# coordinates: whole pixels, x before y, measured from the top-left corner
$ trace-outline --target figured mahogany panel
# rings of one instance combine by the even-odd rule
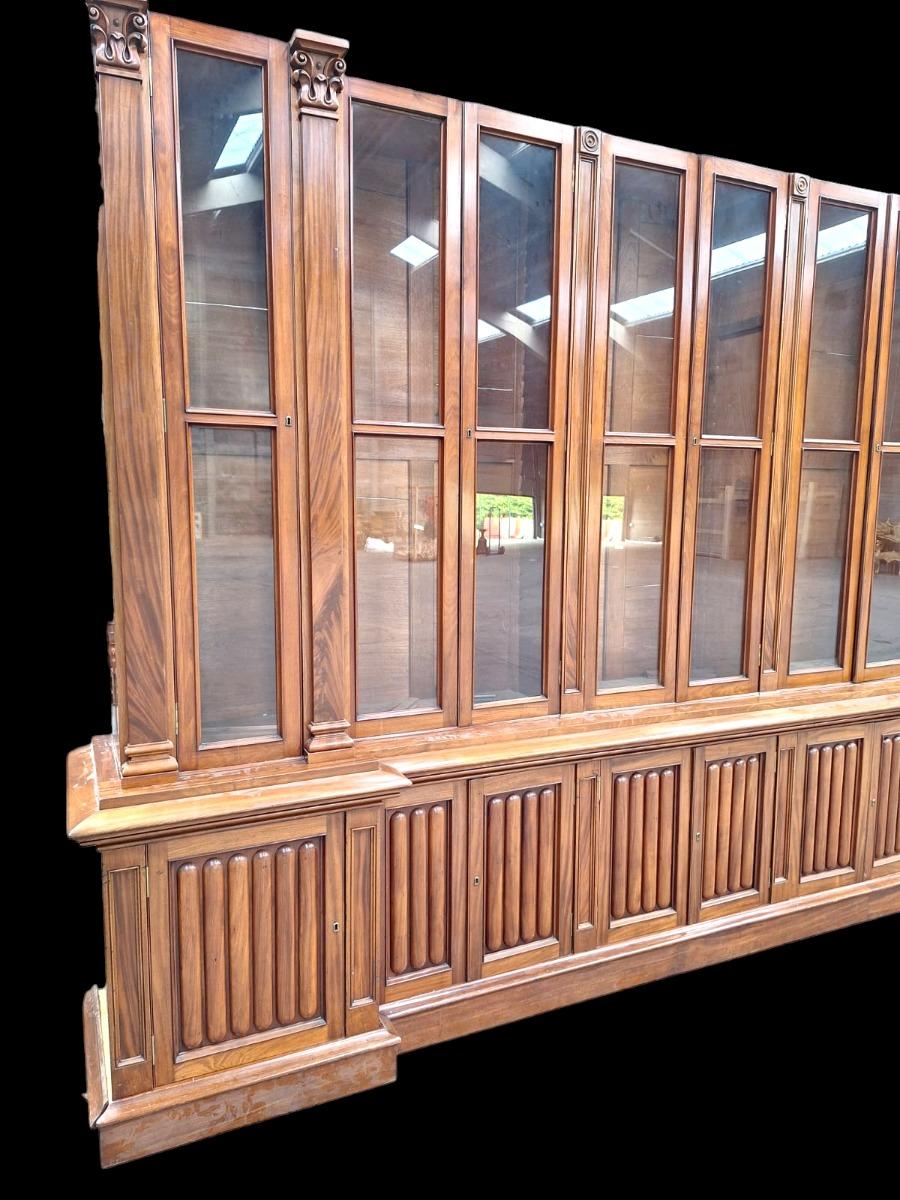
[[[189,1051],[324,1017],[323,966],[323,838],[311,838],[171,863],[173,898],[173,958],[175,966],[178,1015],[176,1025],[181,1049]]]
[[[900,855],[900,731],[884,733],[880,739],[877,782],[875,793],[874,846],[873,855],[875,867],[888,864],[889,860]],[[896,869],[898,864],[891,864]]]
[[[104,904],[106,927],[107,998],[109,1021],[112,1095],[117,1099],[144,1091],[153,1086],[152,1066],[149,981],[149,945],[144,848],[139,846],[116,849],[106,852],[103,858]]]
[[[539,948],[543,957],[564,953],[571,940],[572,873],[572,813],[571,776],[553,780],[536,772],[521,772],[521,785],[510,788],[515,772],[494,781],[473,783],[470,805],[470,907],[469,911],[470,975],[478,972],[479,961],[492,962],[495,969],[512,969],[522,955]]]

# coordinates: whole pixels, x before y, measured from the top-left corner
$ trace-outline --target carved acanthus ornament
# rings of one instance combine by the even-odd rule
[[[293,35],[290,45],[290,64],[292,81],[298,92],[298,110],[301,117],[306,111],[321,116],[338,117],[340,98],[344,88],[344,75],[346,71],[345,55],[350,43],[342,39],[328,38],[298,30]]]
[[[149,48],[147,4],[141,0],[128,4],[87,2],[95,65],[98,71],[130,77],[140,78],[142,71],[142,58]]]

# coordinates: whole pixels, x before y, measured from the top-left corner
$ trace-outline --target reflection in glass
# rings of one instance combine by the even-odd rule
[[[544,565],[548,448],[545,444],[483,441],[477,446],[476,501],[475,659],[474,663],[475,703],[485,703],[543,695],[543,621]]]
[[[849,514],[855,454],[827,451],[805,451],[802,457],[791,639],[791,671],[841,667],[843,656],[841,611],[845,572]]]
[[[667,505],[670,450],[663,448],[608,446],[605,453],[602,506],[600,623],[598,653],[598,690],[651,686],[660,683],[660,649]]]
[[[701,453],[694,570],[690,676],[692,681],[744,676],[744,636],[756,450],[707,447]]]
[[[204,408],[270,410],[268,308],[262,79],[261,67],[178,49],[177,56],[182,236],[190,406]]]
[[[721,181],[716,183],[710,277],[707,356],[703,419],[703,433],[711,435],[755,436],[758,432],[758,416],[765,305],[766,268],[770,194],[759,189]]]
[[[440,222],[442,123],[438,118],[410,114],[355,101],[353,105],[353,330],[354,416],[361,421],[438,423],[440,419],[440,333],[441,239]]]
[[[201,742],[206,742],[269,737],[277,734],[272,468],[271,430],[194,426],[191,431],[192,471],[200,669]]]
[[[357,628],[357,701],[359,714],[396,713],[437,707],[437,593],[440,517],[438,509],[438,443],[435,439],[372,437],[355,438],[355,536]]]
[[[676,173],[618,163],[615,169],[609,334],[610,363],[608,373],[608,428],[618,432],[671,433],[675,342],[675,288],[678,275],[680,176]]]
[[[478,422],[479,426],[547,428],[549,424],[550,351],[553,314],[552,291],[554,247],[555,152],[549,148],[483,133],[479,149],[478,282]]]
[[[890,442],[900,442],[900,243],[898,243],[898,257],[889,354],[889,365],[884,432],[884,440]]]
[[[882,457],[880,489],[876,521],[874,565],[868,637],[867,662],[873,664],[900,660],[900,453],[885,453]]]
[[[822,202],[819,216],[804,435],[806,439],[856,440],[858,395],[865,308],[870,214],[865,211]]]

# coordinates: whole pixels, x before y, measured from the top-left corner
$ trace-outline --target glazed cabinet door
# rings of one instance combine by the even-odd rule
[[[790,766],[779,744],[779,770],[791,770],[790,794],[783,795],[779,780],[779,825],[775,838],[776,854],[774,899],[779,900],[852,883],[861,877],[865,851],[868,798],[870,726],[858,725],[811,731],[796,734],[796,748]],[[781,841],[787,848],[786,879],[778,882]]]
[[[188,835],[150,846],[149,861],[154,1030],[157,1086],[319,1045],[343,1034],[343,814],[328,814],[208,834]]]
[[[522,770],[470,783],[469,797],[468,880],[468,976],[472,980],[567,955],[571,950],[573,798],[573,769],[565,765],[557,770]]]
[[[685,923],[688,917],[690,791],[689,786],[689,753],[681,749],[611,757],[600,764],[596,780],[598,809],[596,851],[598,899],[598,943],[613,942],[654,933]],[[579,850],[579,887],[584,856]]]
[[[876,728],[873,773],[868,809],[869,817],[869,849],[867,857],[867,873],[876,876],[900,872],[900,721],[884,722]]]
[[[690,917],[692,921],[714,918],[769,903],[771,891],[771,854],[776,742],[774,738],[756,738],[696,748],[693,752],[693,797]]]
[[[466,811],[465,784],[459,783],[421,785],[406,791],[386,804],[386,963],[385,1000],[390,1001],[448,986],[465,980],[465,933]]]

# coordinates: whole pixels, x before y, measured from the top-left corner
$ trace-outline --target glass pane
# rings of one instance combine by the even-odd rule
[[[437,707],[437,612],[440,515],[438,474],[439,450],[436,439],[356,437],[355,442],[355,522],[357,633],[357,685],[359,714],[393,713]]]
[[[435,423],[440,421],[440,327],[441,297],[440,222],[442,123],[438,118],[413,115],[357,102],[353,104],[353,327],[354,410],[357,420]]]
[[[884,432],[884,441],[900,442],[900,246],[898,246],[898,258],[890,344],[889,369]]]
[[[598,660],[598,690],[657,685],[660,681],[660,644],[670,451],[665,448],[607,447],[604,461],[601,537],[601,582]]]
[[[195,407],[270,410],[262,71],[260,67],[178,49],[177,57],[182,233],[190,405]]]
[[[701,454],[695,554],[690,673],[692,681],[744,676],[744,636],[756,451],[751,449],[705,448]]]
[[[675,288],[678,275],[678,244],[681,177],[676,173],[618,163],[615,169],[609,334],[608,406],[607,417],[609,430],[655,433],[671,432],[675,341]]]
[[[544,559],[548,449],[545,444],[482,442],[477,446],[476,503],[476,555],[474,680],[476,703],[542,696]]]
[[[842,602],[852,481],[855,455],[841,452],[805,451],[802,458],[791,640],[791,671],[842,666]]]
[[[856,439],[858,394],[865,309],[869,230],[869,211],[822,202],[818,230],[804,436],[808,439]]]
[[[703,433],[714,435],[757,436],[765,302],[770,192],[720,181],[715,188],[713,239],[710,267],[707,361],[703,419]]]
[[[274,566],[272,498],[272,434],[270,430],[194,426],[191,432],[195,546],[200,658],[201,739],[204,743],[277,735]]]
[[[547,428],[549,423],[550,352],[553,311],[552,291],[554,248],[555,150],[483,133],[480,141],[478,239],[479,244],[478,345],[478,423],[482,426]]]
[[[867,656],[868,664],[900,660],[900,453],[883,454],[879,499],[876,520],[876,535]]]

